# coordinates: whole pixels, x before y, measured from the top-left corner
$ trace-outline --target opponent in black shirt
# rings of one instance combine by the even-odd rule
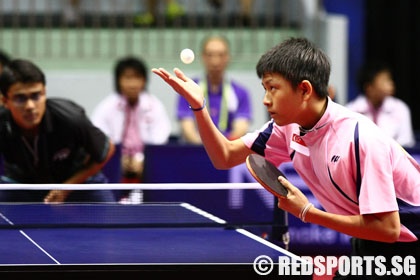
[[[99,129],[91,123],[83,108],[70,100],[58,98],[46,98],[46,81],[44,73],[38,66],[27,60],[18,59],[12,61],[0,77],[0,90],[2,94],[4,108],[0,109],[0,152],[3,156],[4,174],[1,178],[2,183],[54,184],[107,183],[106,177],[101,173],[101,169],[113,155],[115,147],[108,137]],[[100,190],[71,191],[67,190],[31,191],[27,190],[19,191],[0,191],[0,201],[38,201],[53,202],[76,201],[93,201],[97,202],[114,200],[112,192]]]

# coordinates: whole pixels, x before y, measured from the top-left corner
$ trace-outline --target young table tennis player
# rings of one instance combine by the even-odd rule
[[[361,115],[353,112],[334,102],[328,95],[330,68],[329,57],[314,44],[305,38],[290,38],[272,48],[262,55],[256,67],[257,74],[261,79],[265,93],[262,100],[272,118],[257,131],[249,133],[239,139],[230,141],[223,136],[212,122],[206,107],[201,88],[178,69],[174,69],[174,75],[162,68],[152,70],[189,102],[191,108],[194,112],[204,146],[214,166],[219,169],[227,169],[244,162],[248,155],[255,153],[262,155],[277,166],[284,162],[292,161],[295,168],[324,209],[315,208],[303,193],[280,175],[279,180],[287,187],[288,193],[286,197],[279,197],[279,207],[306,222],[314,223],[352,236],[353,255],[362,256],[385,256],[388,267],[392,267],[390,261],[392,256],[415,256],[420,260],[420,166],[394,140],[387,136],[373,123]]]

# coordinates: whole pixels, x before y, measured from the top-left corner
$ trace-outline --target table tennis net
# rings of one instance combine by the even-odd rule
[[[48,227],[55,228],[78,227],[172,227],[197,227],[254,228],[261,232],[270,231],[275,228],[281,232],[287,228],[287,216],[277,208],[277,203],[274,197],[257,183],[210,183],[160,184],[73,184],[69,185],[27,184],[2,184],[2,191],[42,191],[47,192],[52,189],[69,189],[74,191],[93,190],[107,190],[117,194],[125,193],[127,197],[118,197],[115,202],[68,202],[57,204],[45,204],[40,201],[12,201],[0,202],[0,229],[17,228],[35,228]],[[140,200],[130,200],[129,196],[135,194],[142,196]]]

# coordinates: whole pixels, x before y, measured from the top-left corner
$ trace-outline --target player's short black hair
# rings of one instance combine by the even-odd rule
[[[359,89],[361,93],[364,93],[365,89],[366,86],[372,83],[375,79],[377,75],[383,72],[387,72],[392,75],[392,72],[391,67],[387,62],[379,60],[370,60],[365,63],[359,70],[357,74],[357,84]]]
[[[6,97],[11,86],[17,83],[22,83],[26,84],[31,83],[41,83],[44,85],[46,84],[46,80],[44,72],[35,64],[29,60],[21,59],[15,59],[10,62],[3,70],[0,76],[0,92]]]
[[[331,69],[329,57],[312,42],[305,38],[294,38],[292,37],[278,44],[262,55],[256,66],[256,71],[259,78],[262,78],[265,73],[277,73],[281,75],[290,82],[295,89],[301,81],[306,80],[310,81],[318,96],[323,97],[328,97],[328,88]]]
[[[117,62],[114,69],[114,83],[115,89],[117,93],[121,93],[120,84],[119,85],[119,80],[123,72],[128,69],[133,69],[140,76],[145,78],[147,85],[148,79],[148,70],[146,63],[141,59],[137,57],[131,56],[120,58]]]

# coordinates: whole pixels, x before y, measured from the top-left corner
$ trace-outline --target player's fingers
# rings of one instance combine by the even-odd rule
[[[285,177],[281,176],[280,177],[279,175],[278,180],[286,189],[291,190],[292,190],[293,186]]]
[[[160,70],[156,69],[152,69],[153,74],[154,73],[164,80],[168,79],[167,78]]]
[[[178,68],[174,68],[174,72],[176,76],[180,79],[185,82],[186,82],[190,79]]]
[[[170,73],[163,68],[154,68],[153,67],[152,72],[156,74],[165,80],[169,78],[170,77]]]
[[[51,203],[52,201],[53,196],[50,192],[44,199],[44,203]]]
[[[156,69],[158,68],[153,68],[152,71],[154,73],[161,77],[165,82],[169,84],[172,88],[179,93],[181,93],[183,85],[180,83],[181,79],[177,77],[170,74],[169,72],[162,68]]]
[[[190,80],[182,71],[177,68],[174,69],[174,71],[175,75],[173,75],[167,71],[163,68],[156,69],[156,67],[154,70],[152,69],[153,72],[157,74],[164,79],[167,83],[173,87],[184,86],[180,81],[187,82]]]

